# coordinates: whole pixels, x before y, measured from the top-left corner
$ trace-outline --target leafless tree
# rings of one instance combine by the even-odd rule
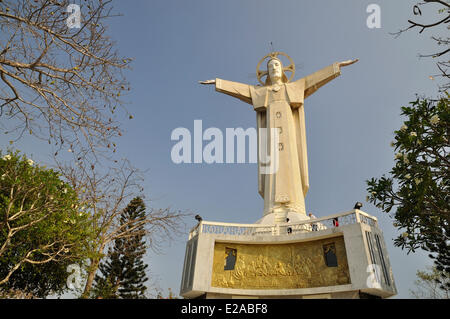
[[[72,186],[78,193],[80,199],[92,216],[92,226],[95,232],[92,248],[93,255],[90,259],[90,265],[87,271],[87,278],[82,297],[88,298],[101,259],[106,255],[107,249],[116,239],[136,236],[137,230],[143,227],[142,233],[147,240],[148,247],[156,251],[160,250],[162,245],[171,241],[175,236],[183,233],[185,229],[183,218],[192,214],[179,211],[175,211],[170,208],[158,209],[147,207],[146,217],[120,224],[120,215],[131,199],[142,193],[143,189],[140,185],[142,178],[140,172],[131,166],[126,159],[114,166],[102,172],[92,165],[87,167],[84,161],[80,161],[74,166],[66,166],[59,164],[59,169]]]
[[[124,107],[121,97],[129,88],[122,71],[129,67],[130,59],[119,56],[114,47],[114,43],[108,36],[105,22],[113,16],[111,0],[85,0],[79,2],[81,18],[80,28],[69,28],[67,22],[71,14],[68,10],[69,0],[1,0],[0,8],[0,129],[11,136],[10,143],[29,133],[57,147],[57,151],[65,150],[94,161],[98,153],[109,154],[108,149],[115,151],[114,139],[122,134],[116,114],[120,110],[131,118]]]
[[[413,6],[413,13],[417,16],[422,16],[422,8],[426,6],[433,6],[441,16],[430,22],[419,22],[411,20],[408,20],[409,26],[392,34],[398,36],[411,29],[418,29],[420,35],[426,30],[432,29],[434,30],[440,27],[444,27],[443,33],[447,35],[450,28],[450,3],[446,0],[424,0]],[[447,56],[450,52],[450,37],[446,36],[433,36],[430,38],[435,41],[438,46],[443,48],[434,53],[428,54],[421,54],[418,56],[422,58],[425,57],[437,58],[440,60],[436,63],[440,72],[437,76],[443,77],[445,82],[440,87],[440,91],[447,91],[450,87],[450,61]]]
[[[118,112],[132,118],[124,107],[122,97],[130,89],[123,73],[129,66],[131,59],[119,55],[112,40],[108,37],[106,23],[113,14],[112,0],[80,0],[81,28],[69,28],[67,22],[71,14],[68,10],[69,0],[0,0],[0,130],[11,135],[10,144],[28,133],[46,141],[56,147],[55,160],[60,171],[77,192],[78,198],[91,217],[92,227],[97,233],[91,247],[92,253],[83,295],[88,297],[97,268],[108,247],[115,239],[130,236],[130,231],[144,224],[149,246],[156,250],[164,242],[169,240],[182,229],[182,218],[187,214],[169,209],[149,209],[146,218],[127,228],[119,223],[120,213],[131,198],[142,192],[140,173],[125,161],[110,168],[102,167],[96,163],[98,154],[108,155],[108,149],[114,152],[116,148],[116,139],[122,135],[118,116]],[[76,161],[70,164],[62,164],[56,155],[63,150],[74,153]]]

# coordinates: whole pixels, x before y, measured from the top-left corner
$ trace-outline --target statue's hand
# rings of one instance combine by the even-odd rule
[[[344,61],[339,63],[339,67],[343,67],[346,66],[351,65],[359,61],[359,59],[353,59],[355,60],[350,60]]]
[[[206,81],[199,81],[200,84],[207,85],[214,84],[217,82],[214,80],[208,80]]]

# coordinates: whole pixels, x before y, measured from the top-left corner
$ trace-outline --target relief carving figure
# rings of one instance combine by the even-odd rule
[[[287,263],[286,268],[286,272],[288,276],[290,276],[294,275],[294,269],[292,265],[290,264],[292,263]]]
[[[294,262],[294,268],[296,275],[301,275],[303,269],[300,255],[296,255]]]
[[[213,266],[212,287],[237,288],[247,287],[251,289],[274,289],[278,287],[302,288],[346,284],[350,283],[349,273],[343,238],[333,238],[333,245],[335,245],[338,258],[338,267],[328,267],[325,261],[323,247],[330,244],[330,240],[321,240],[310,243],[278,244],[264,245],[238,244],[233,245],[237,256],[234,270],[225,270],[224,263],[227,257],[227,243],[216,243]]]
[[[258,135],[262,134],[260,129],[267,129],[265,145],[265,149],[273,150],[271,130],[277,131],[278,149],[276,153],[277,171],[268,173],[264,169],[264,164],[258,151],[258,191],[264,200],[264,215],[275,213],[275,222],[285,222],[288,212],[297,212],[306,217],[305,198],[309,188],[304,103],[304,99],[310,96],[320,88],[340,75],[342,67],[350,65],[358,61],[358,59],[335,63],[301,79],[291,82],[295,72],[295,66],[291,58],[282,52],[272,52],[264,57],[257,65],[257,77],[261,85],[251,85],[219,79],[204,81],[199,82],[203,84],[214,84],[216,91],[226,94],[252,105],[256,112]],[[291,64],[284,66],[279,56],[283,56],[288,59]],[[267,61],[267,70],[261,71],[260,66],[263,61]],[[289,80],[286,75],[287,71],[291,73]],[[263,144],[258,144],[259,149]],[[265,81],[261,80],[265,77]]]
[[[245,263],[242,257],[238,257],[237,260],[235,270],[233,274],[233,276],[236,280],[240,281],[244,279],[245,275]]]

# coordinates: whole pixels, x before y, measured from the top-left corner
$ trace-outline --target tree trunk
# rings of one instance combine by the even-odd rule
[[[81,297],[83,299],[88,299],[90,295],[90,291],[92,287],[96,272],[98,268],[100,261],[99,257],[94,259],[91,259],[91,265],[89,268],[89,270],[87,280],[85,286],[84,291]]]

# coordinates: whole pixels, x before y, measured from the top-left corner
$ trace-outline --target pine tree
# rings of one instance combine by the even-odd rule
[[[124,251],[123,248],[123,239],[116,239],[113,248],[108,249],[108,259],[103,263],[99,265],[99,269],[102,275],[103,276],[95,275],[95,285],[93,291],[95,299],[96,298],[117,299],[118,297],[117,291],[120,284],[123,279],[123,271],[124,265],[121,257]]]
[[[121,213],[120,224],[125,230],[129,230],[134,235],[116,239],[114,246],[108,251],[108,260],[99,266],[102,276],[96,275],[94,291],[94,296],[112,299],[116,298],[131,299],[135,299],[146,298],[145,293],[147,288],[144,283],[148,280],[145,272],[149,265],[144,263],[143,258],[146,252],[145,237],[145,231],[144,226],[140,223],[146,216],[145,205],[141,197],[135,197]]]
[[[138,198],[133,199],[124,211],[121,217],[125,221],[134,221],[126,226],[129,228],[136,228],[132,231],[137,235],[127,238],[124,244],[124,252],[123,256],[124,268],[123,279],[118,291],[121,298],[131,298],[136,299],[141,298],[145,298],[146,287],[144,284],[148,279],[145,272],[148,267],[148,265],[144,263],[143,258],[146,252],[145,238],[145,233],[144,226],[138,223],[145,218],[146,214],[145,209],[145,205],[143,201],[139,196]]]

